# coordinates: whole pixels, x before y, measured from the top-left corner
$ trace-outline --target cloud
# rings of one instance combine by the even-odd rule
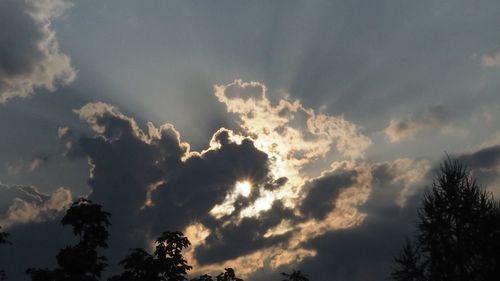
[[[61,187],[57,189],[50,194],[41,193],[35,186],[8,186],[0,184],[0,191],[2,194],[2,198],[0,206],[2,209],[0,217],[0,225],[4,227],[9,228],[15,225],[51,220],[65,210],[72,202],[72,196],[70,190]]]
[[[267,97],[267,87],[259,82],[244,82],[237,80],[230,84],[215,86],[215,94],[218,99],[227,106],[228,112],[236,114],[241,128],[245,133],[256,138],[257,145],[270,151],[275,147],[276,154],[287,158],[292,165],[301,167],[323,156],[333,148],[346,157],[354,158],[362,156],[365,149],[371,144],[371,140],[362,134],[359,127],[352,123],[347,121],[341,116],[330,116],[316,112],[312,109],[304,107],[298,100],[292,101],[282,99],[274,106]]]
[[[28,97],[34,94],[37,89],[45,89],[53,92],[58,85],[65,85],[70,83],[76,78],[76,72],[72,65],[69,57],[60,51],[55,32],[51,29],[51,23],[54,18],[61,16],[63,12],[70,4],[64,0],[28,0],[24,1],[10,0],[0,1],[0,103],[4,103],[15,97]]]
[[[422,183],[431,169],[431,164],[426,160],[415,161],[407,158],[402,158],[389,162],[376,163],[372,166],[374,178],[374,186],[386,190],[384,197],[379,198],[378,202],[383,205],[388,203],[391,204],[395,203],[403,208],[408,199],[418,192],[418,185]],[[397,196],[394,202],[387,202],[387,200],[392,200],[395,195]]]
[[[90,103],[74,111],[92,130],[92,136],[75,136],[69,128],[60,128],[59,137],[68,149],[68,157],[88,157],[90,172],[88,183],[92,191],[89,198],[103,205],[113,214],[113,237],[120,235],[115,241],[115,250],[110,259],[120,259],[131,245],[142,246],[158,233],[167,229],[203,229],[205,234],[191,252],[195,264],[202,270],[220,270],[219,266],[252,261],[266,256],[263,266],[252,269],[247,273],[270,266],[276,268],[315,255],[315,250],[303,248],[303,243],[312,237],[331,231],[354,226],[362,222],[363,215],[356,211],[369,195],[370,187],[364,180],[367,172],[357,171],[357,161],[363,161],[363,153],[372,141],[362,134],[359,127],[343,118],[319,114],[295,101],[281,100],[275,105],[267,99],[265,85],[256,82],[246,83],[239,81],[223,86],[216,86],[215,95],[237,119],[240,129],[232,130],[221,128],[214,133],[205,150],[191,151],[190,145],[184,141],[173,125],[167,124],[157,127],[150,122],[143,127],[112,105],[100,102]],[[336,165],[307,169],[328,157],[344,159]],[[244,194],[238,192],[237,182],[249,181],[249,190]]]
[[[446,124],[448,117],[448,113],[445,107],[441,105],[436,106],[432,106],[424,112],[417,113],[406,117],[402,119],[391,119],[389,126],[383,130],[391,143],[414,138],[416,134],[425,130],[438,129]]]
[[[483,55],[481,59],[481,62],[482,66],[487,67],[495,67],[500,66],[500,52],[495,53],[497,54],[489,55]]]
[[[9,173],[16,174],[23,172],[31,173],[38,169],[43,165],[49,162],[51,159],[53,155],[47,154],[45,155],[38,156],[29,161],[26,161],[20,160],[8,166]]]
[[[481,147],[479,150],[464,154],[458,156],[459,159],[463,161],[472,172],[472,173],[479,181],[479,183],[483,185],[493,192],[496,197],[500,196],[500,143],[493,144],[492,142],[491,146],[485,147]]]
[[[250,277],[258,273],[294,267],[310,268],[311,261],[325,263],[330,257],[327,252],[344,253],[348,251],[348,244],[340,246],[335,243],[359,242],[365,247],[369,243],[364,240],[371,229],[380,229],[379,234],[396,239],[403,230],[398,226],[392,229],[391,224],[401,222],[398,214],[411,207],[429,170],[427,162],[403,159],[379,163],[369,163],[363,154],[372,141],[362,134],[359,127],[343,118],[320,114],[296,101],[282,100],[275,104],[266,98],[266,87],[262,83],[237,81],[224,86],[216,86],[215,94],[237,120],[239,127],[232,130],[221,128],[215,131],[204,150],[194,152],[171,123],[157,126],[151,123],[140,124],[114,106],[100,102],[89,103],[74,111],[90,129],[90,134],[78,135],[69,128],[61,128],[57,134],[67,150],[66,156],[72,158],[88,158],[90,198],[112,213],[111,248],[107,255],[110,261],[110,272],[118,270],[117,263],[127,252],[130,247],[150,247],[155,236],[166,230],[183,230],[194,244],[185,254],[194,268],[193,275],[200,273],[216,273],[225,267],[235,267],[242,276]],[[367,255],[363,261],[368,262],[382,258]],[[332,245],[325,242],[326,237],[338,237]],[[243,193],[239,188],[241,182],[248,182]],[[351,241],[341,233],[354,233]],[[379,261],[380,265],[390,262],[390,257],[386,255],[387,260]],[[26,224],[13,224],[13,231]],[[24,221],[38,221],[28,215]],[[324,271],[320,271],[315,275],[321,277]]]

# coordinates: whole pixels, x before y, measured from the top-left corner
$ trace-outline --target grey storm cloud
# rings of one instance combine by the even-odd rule
[[[206,264],[222,262],[226,260],[234,259],[242,255],[248,254],[285,241],[290,238],[290,233],[283,235],[266,238],[265,234],[268,229],[279,224],[284,219],[297,219],[292,210],[284,208],[281,203],[275,202],[270,210],[266,212],[259,218],[245,218],[238,224],[230,224],[227,226],[217,222],[213,225],[207,224],[215,230],[206,238],[206,243],[198,247],[195,252],[195,256],[200,264]]]
[[[335,205],[343,192],[358,185],[369,186],[375,182],[369,177],[365,180],[362,174],[377,174],[373,165],[357,169],[346,162],[338,169],[334,169],[304,183],[304,195],[298,209],[291,209],[276,199],[268,209],[260,212],[258,216],[242,216],[244,210],[259,200],[267,192],[277,192],[288,182],[287,178],[273,178],[270,168],[270,159],[267,153],[256,148],[255,143],[249,138],[235,139],[232,131],[221,128],[212,136],[209,148],[201,152],[192,151],[172,125],[168,124],[157,127],[149,123],[143,128],[132,118],[123,114],[116,107],[100,102],[88,104],[74,111],[91,129],[92,134],[79,136],[69,129],[59,129],[58,136],[68,150],[65,155],[70,158],[88,157],[90,199],[104,206],[112,215],[110,250],[106,254],[110,260],[110,273],[117,270],[117,263],[127,252],[130,247],[149,247],[152,239],[159,233],[166,230],[184,229],[195,223],[200,224],[210,232],[202,244],[196,246],[192,254],[199,266],[208,266],[271,250],[279,252],[294,244],[290,251],[300,253],[295,257],[277,256],[270,264],[295,264],[303,258],[301,253],[317,252],[321,254],[323,250],[315,241],[337,230],[328,224],[332,211],[345,207],[346,202]],[[224,202],[235,188],[235,183],[243,179],[248,180],[263,189],[252,189],[247,196],[237,195],[232,203],[233,210],[222,215],[223,220],[213,216],[211,212],[215,206]],[[379,182],[390,182],[399,176],[397,167],[402,166],[401,171],[412,168],[412,162],[408,164],[400,163],[389,165],[378,177],[387,177]],[[43,253],[47,260],[52,260],[55,244],[50,244],[51,248]],[[35,221],[34,228],[45,230],[46,223]],[[24,224],[13,228],[13,234],[19,231]],[[45,262],[34,266],[49,264]]]
[[[377,163],[372,165],[372,184],[373,188],[369,198],[360,208],[367,216],[364,222],[359,226],[327,233],[305,243],[310,247],[317,249],[319,253],[313,258],[306,259],[296,267],[308,273],[312,280],[351,280],[355,281],[374,280],[387,280],[390,276],[394,257],[398,254],[404,242],[406,237],[410,237],[415,230],[418,210],[424,193],[430,186],[441,163],[434,163],[424,169],[419,168],[406,175],[400,167],[405,165],[400,160],[390,163]],[[454,156],[464,162],[474,175],[487,186],[499,176],[498,166],[500,162],[500,146],[495,145],[465,154],[458,154]],[[399,204],[400,198],[400,192],[405,190],[408,184],[412,184],[413,192],[406,195],[406,200],[404,205]],[[420,171],[419,181],[412,181],[410,177],[415,176],[415,171]],[[256,275],[255,280],[265,280],[272,277]],[[407,179],[401,180],[402,175]]]
[[[70,58],[60,51],[58,42],[55,33],[51,28],[51,21],[62,13],[69,4],[63,0],[44,0],[40,1],[34,0],[19,1],[15,0],[1,0],[0,5],[0,103],[4,103],[15,97],[27,97],[33,95],[37,89],[55,90],[58,85],[64,85],[73,81],[77,74],[71,64]]]
[[[91,103],[75,111],[94,131],[95,135],[78,137],[71,134],[59,136],[67,142],[73,139],[67,155],[71,157],[88,157],[90,168],[89,186],[92,190],[90,199],[105,206],[106,210],[113,214],[112,245],[117,248],[115,260],[123,255],[131,245],[144,246],[148,237],[172,229],[182,229],[194,221],[199,221],[213,227],[220,227],[220,224],[214,223],[209,213],[212,207],[223,200],[239,179],[246,178],[257,184],[267,182],[269,178],[267,155],[254,147],[253,142],[245,138],[240,144],[229,140],[229,131],[221,129],[213,137],[212,142],[219,144],[219,149],[210,149],[201,153],[191,152],[188,144],[182,142],[178,133],[173,126],[166,124],[157,129],[149,122],[147,133],[140,129],[135,120],[124,115],[114,107],[103,103]],[[268,186],[275,186],[284,180],[270,181]]]
[[[405,189],[405,182],[397,179],[400,175],[395,167],[397,163],[377,163],[370,166],[372,177],[370,181],[372,190],[367,201],[358,208],[367,215],[362,224],[354,227],[328,232],[313,238],[305,242],[305,246],[317,250],[316,256],[308,258],[292,267],[282,267],[281,271],[288,271],[298,267],[309,276],[311,280],[351,280],[355,281],[376,280],[385,280],[389,277],[393,262],[393,258],[398,252],[405,239],[413,231],[414,223],[422,194],[429,179],[431,171],[424,173],[424,179],[416,184],[417,191],[409,195],[404,205],[398,204],[399,198],[399,192]],[[355,171],[345,171],[345,173],[327,176],[324,180],[334,183],[333,179],[338,177],[339,187],[348,186]],[[333,193],[320,184],[315,196],[319,204],[330,201],[327,197]],[[251,280],[262,281],[271,279],[275,276],[275,272],[259,273],[253,275]]]
[[[392,119],[389,125],[384,131],[390,142],[396,142],[407,139],[413,139],[417,133],[425,130],[434,129],[440,129],[448,120],[448,113],[445,107],[441,105],[429,107],[426,111],[416,113],[400,119]]]
[[[242,212],[266,192],[279,190],[288,182],[287,178],[272,178],[269,154],[257,149],[253,140],[246,138],[236,141],[232,131],[221,128],[213,135],[209,148],[201,152],[192,151],[172,125],[168,124],[157,127],[150,123],[142,127],[132,118],[125,115],[115,107],[105,103],[97,102],[88,104],[74,111],[91,129],[91,134],[79,135],[66,128],[59,130],[59,138],[68,150],[65,155],[70,158],[88,157],[89,173],[90,199],[104,206],[112,215],[110,249],[105,253],[109,257],[110,273],[117,270],[117,263],[127,252],[130,247],[149,247],[152,239],[161,231],[183,229],[192,224],[199,224],[209,231],[202,244],[198,244],[191,254],[198,266],[222,265],[226,262],[278,247],[286,248],[295,243],[293,251],[313,251],[314,255],[306,256],[291,262],[279,264],[272,271],[301,268],[315,280],[377,280],[387,277],[392,261],[406,235],[411,233],[416,212],[425,185],[429,184],[433,171],[428,162],[403,159],[379,163],[359,163],[348,161],[303,183],[303,195],[296,209],[290,209],[279,200],[274,201],[271,207],[256,217],[241,217]],[[56,222],[72,195],[62,188],[47,196],[30,187],[5,188],[10,197],[29,202],[40,210],[35,219],[19,220],[8,229],[12,234],[25,239],[30,231],[36,231],[43,235],[53,235],[64,232]],[[355,208],[367,217],[359,223],[343,228],[329,228],[321,223],[333,219],[331,212],[343,206],[342,194],[356,186],[369,186],[368,198]],[[61,241],[71,241],[66,232],[62,240],[47,244],[45,248],[37,244],[41,254],[32,258],[24,257],[25,244],[13,245],[30,266],[50,266]],[[212,208],[227,199],[238,181],[246,179],[264,189],[252,189],[247,196],[238,195],[231,204],[234,209],[218,218],[211,214]],[[498,146],[493,146],[461,157],[474,169],[497,167],[500,156]],[[3,255],[0,260],[14,269],[11,275],[18,280],[25,278],[19,262],[6,260]],[[249,280],[265,280],[270,267],[252,271]],[[8,214],[9,203],[2,203],[4,214]],[[319,230],[310,232],[319,223]],[[58,205],[52,202],[65,202]]]
[[[473,152],[461,155],[459,158],[466,163],[473,173],[475,177],[477,177],[481,184],[488,186],[494,185],[498,179],[500,175],[500,145],[492,145]]]
[[[357,175],[356,171],[337,171],[323,176],[308,183],[305,188],[309,190],[301,205],[301,209],[302,213],[310,217],[323,219],[334,207],[335,200],[341,191],[341,190],[354,184],[356,180]]]
[[[357,173],[351,170],[335,173],[327,173],[307,183],[308,194],[301,207],[301,214],[285,207],[279,200],[274,202],[269,210],[263,212],[257,217],[241,217],[242,211],[256,201],[262,192],[277,190],[287,182],[286,178],[273,179],[269,167],[269,155],[256,148],[252,140],[245,138],[240,141],[233,140],[231,131],[221,128],[213,135],[210,148],[202,152],[191,152],[188,144],[183,142],[179,134],[172,125],[167,124],[157,128],[149,122],[145,132],[133,119],[122,114],[116,107],[103,103],[90,103],[75,111],[91,128],[95,135],[78,137],[72,134],[64,134],[60,137],[66,142],[71,142],[68,153],[70,157],[88,157],[90,169],[89,184],[92,190],[89,198],[103,205],[113,216],[112,240],[111,245],[115,250],[110,254],[111,260],[116,260],[124,255],[130,246],[146,246],[150,238],[167,229],[183,229],[193,223],[200,223],[210,231],[203,244],[195,248],[194,255],[200,265],[219,263],[281,244],[290,243],[292,232],[286,232],[268,237],[269,230],[277,227],[286,220],[294,224],[305,222],[309,219],[320,219],[335,208],[334,202],[342,190],[354,184]],[[253,189],[248,197],[240,196],[235,199],[233,211],[224,215],[221,221],[210,214],[213,207],[224,200],[240,179],[247,179],[255,185],[264,186],[263,190]]]

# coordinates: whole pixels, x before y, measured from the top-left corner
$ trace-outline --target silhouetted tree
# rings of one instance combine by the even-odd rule
[[[408,240],[407,240],[400,253],[398,257],[395,258],[396,263],[398,264],[398,268],[392,273],[392,277],[396,280],[413,281],[418,281],[425,280],[423,274],[423,268],[421,260],[421,256],[416,247]]]
[[[61,222],[63,226],[69,225],[73,227],[73,234],[79,237],[79,243],[74,246],[68,246],[60,251],[56,257],[59,267],[53,270],[45,269],[28,269],[27,271],[33,281],[95,281],[99,279],[104,268],[107,266],[105,257],[98,254],[98,248],[108,248],[107,241],[109,235],[107,228],[111,225],[108,218],[110,214],[102,210],[102,206],[93,203],[88,199],[80,198],[68,209]]]
[[[225,271],[216,276],[216,281],[242,281],[244,280],[237,277],[233,268],[225,268]]]
[[[419,280],[438,281],[482,280],[480,281],[499,280],[500,276],[500,215],[499,206],[490,193],[480,187],[467,169],[460,161],[449,158],[443,163],[430,191],[425,192],[421,208],[418,215],[419,219],[416,238],[414,244],[407,242],[396,261],[396,267],[392,274],[393,279],[400,281]]]
[[[299,270],[293,270],[292,273],[286,273],[284,272],[280,274],[286,278],[282,280],[285,281],[309,281],[309,280],[306,275],[305,275]]]
[[[152,255],[141,249],[133,249],[131,253],[119,263],[124,267],[125,271],[120,275],[114,276],[108,280],[112,281],[182,281],[187,280],[187,271],[191,269],[186,260],[182,254],[182,250],[190,246],[189,240],[180,232],[164,232],[156,241],[156,248]]]
[[[242,281],[244,280],[237,277],[234,269],[232,268],[225,268],[225,271],[216,276],[216,277],[215,281]],[[212,276],[206,274],[196,278],[190,280],[192,281],[213,281],[213,280]]]
[[[7,238],[9,235],[8,233],[0,231],[0,244],[11,244],[11,242],[7,240]],[[6,280],[7,277],[5,272],[4,270],[0,270],[0,280]],[[1,230],[1,226],[0,228]]]

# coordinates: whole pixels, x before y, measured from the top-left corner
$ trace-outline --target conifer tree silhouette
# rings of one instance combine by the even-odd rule
[[[392,279],[400,281],[479,281],[500,280],[500,210],[499,205],[490,193],[478,185],[468,169],[459,160],[448,158],[443,164],[430,190],[425,193],[418,215],[419,220],[414,244],[408,241],[395,261],[397,266],[392,273]]]
[[[73,234],[79,238],[79,243],[74,246],[68,246],[60,251],[56,257],[59,267],[53,270],[45,269],[36,269],[30,268],[27,271],[33,281],[98,281],[103,270],[107,266],[105,257],[98,254],[98,248],[108,248],[107,241],[109,234],[107,229],[110,225],[109,218],[110,214],[102,210],[102,206],[93,203],[89,200],[81,198],[72,204],[72,205],[67,211],[61,222],[63,226],[70,225],[73,229]]]

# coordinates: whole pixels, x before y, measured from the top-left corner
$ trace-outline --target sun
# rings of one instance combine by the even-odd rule
[[[245,180],[246,181],[237,181],[235,187],[235,192],[245,197],[247,197],[250,195],[252,187],[252,185],[249,181]]]

